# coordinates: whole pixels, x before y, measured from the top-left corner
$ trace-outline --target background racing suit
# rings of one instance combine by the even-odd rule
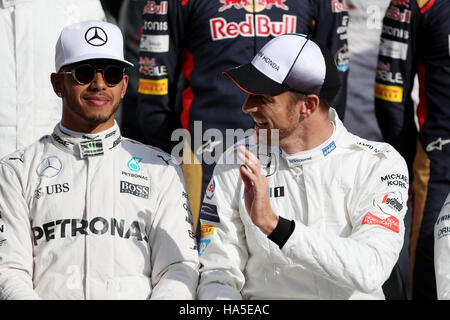
[[[226,129],[241,129],[246,130],[254,126],[251,117],[242,113],[241,107],[247,95],[223,76],[221,72],[249,62],[264,45],[272,38],[283,33],[300,33],[314,35],[316,40],[328,48],[335,58],[339,72],[342,85],[334,104],[342,120],[344,115],[348,60],[347,37],[346,31],[348,22],[347,7],[345,0],[188,0],[150,1],[143,8],[144,19],[143,32],[140,44],[140,62],[139,101],[137,118],[144,136],[144,142],[160,148],[169,153],[179,141],[171,141],[172,132],[178,128],[184,128],[190,131],[191,139],[202,140],[199,144],[191,143],[191,148],[202,166],[192,178],[185,177],[192,206],[199,207],[204,191],[210,180],[214,165],[202,160],[202,156],[220,156],[225,149],[225,142],[204,136],[205,131],[209,129],[219,129],[224,137]],[[181,71],[189,84],[181,96],[182,110],[176,110],[177,94],[180,88],[176,85]],[[194,121],[201,121],[200,136],[195,135]],[[190,184],[196,179],[201,179],[201,185],[194,191]]]
[[[269,184],[272,210],[283,220],[294,220],[295,229],[281,249],[278,244],[271,240],[253,224],[245,208],[244,195],[244,186],[239,173],[239,164],[217,164],[210,185],[207,190],[200,215],[202,234],[199,250],[201,266],[198,293],[200,299],[228,298],[265,299],[384,299],[382,285],[389,276],[402,248],[404,229],[403,218],[407,207],[408,173],[404,159],[388,144],[365,140],[348,132],[337,117],[335,111],[330,109],[330,119],[335,125],[334,133],[326,142],[312,150],[290,155],[278,150],[272,151],[270,161],[261,160]],[[233,150],[228,150],[226,156],[233,157]],[[252,152],[251,141],[249,147]]]
[[[385,141],[394,146],[407,161],[412,181],[412,219],[410,249],[412,299],[436,299],[436,291],[433,250],[434,246],[434,227],[437,217],[447,195],[450,191],[450,32],[450,0],[393,0],[387,10],[384,18],[380,43],[375,89],[376,115]],[[419,84],[419,103],[417,107],[418,131],[414,119],[414,106],[411,96],[414,78],[417,73]]]
[[[55,69],[54,49],[61,31],[66,25],[87,20],[105,20],[105,14],[99,0],[0,0],[0,42],[2,46],[0,53],[0,69],[2,74],[0,78],[0,159],[18,149],[22,149],[38,140],[42,136],[52,131],[55,123],[61,119],[62,109],[61,99],[55,95],[49,76]]]
[[[168,155],[155,149],[122,137],[117,125],[100,134],[83,135],[60,128],[58,123],[51,136],[45,136],[34,144],[2,159],[0,163],[0,299],[176,299],[194,299],[198,278],[198,256],[192,230],[192,220],[189,209],[181,169],[172,163]]]
[[[436,222],[434,234],[435,239],[434,254],[436,283],[437,289],[437,295],[438,299],[450,300],[450,269],[449,271],[450,260],[450,193],[449,193]]]

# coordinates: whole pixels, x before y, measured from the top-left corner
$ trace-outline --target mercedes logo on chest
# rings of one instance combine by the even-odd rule
[[[51,178],[59,174],[62,169],[62,163],[60,159],[56,156],[49,156],[40,162],[36,169],[36,172],[39,177],[44,177]]]
[[[101,46],[107,43],[108,38],[106,33],[102,28],[98,27],[91,27],[86,31],[85,35],[85,39],[90,45],[97,46]]]

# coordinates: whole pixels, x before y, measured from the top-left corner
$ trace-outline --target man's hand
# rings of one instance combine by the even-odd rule
[[[247,210],[253,223],[261,229],[266,235],[270,235],[276,227],[278,222],[278,218],[272,211],[270,204],[269,188],[267,180],[263,172],[259,159],[243,146],[241,145],[238,150],[238,158],[245,164],[240,166],[240,174],[245,186],[244,190],[245,204]]]

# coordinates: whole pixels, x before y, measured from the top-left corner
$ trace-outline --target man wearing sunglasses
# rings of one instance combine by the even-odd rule
[[[56,46],[56,72],[50,76],[55,93],[63,100],[62,121],[56,125],[52,134],[42,137],[39,141],[0,160],[0,299],[192,299],[195,295],[198,278],[198,257],[193,232],[192,219],[181,169],[166,153],[121,136],[119,128],[114,119],[114,112],[126,91],[128,79],[124,72],[125,67],[133,65],[123,58],[123,39],[119,28],[106,22],[89,21],[63,28]]]

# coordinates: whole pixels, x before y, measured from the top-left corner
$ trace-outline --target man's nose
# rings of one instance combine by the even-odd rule
[[[95,70],[95,73],[94,78],[91,83],[90,86],[99,90],[103,90],[108,86],[103,76],[103,74],[101,70]]]
[[[256,99],[254,95],[248,95],[248,97],[247,98],[242,106],[242,111],[247,114],[253,113],[257,111],[258,109],[257,99]]]

